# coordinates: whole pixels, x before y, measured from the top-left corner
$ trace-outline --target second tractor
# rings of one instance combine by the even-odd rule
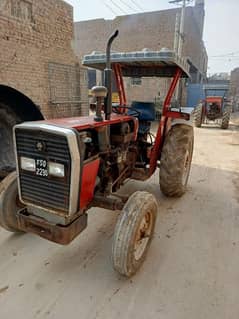
[[[194,123],[196,127],[200,127],[204,124],[206,124],[210,121],[217,122],[222,129],[228,129],[229,125],[231,111],[231,107],[229,102],[226,96],[227,96],[228,86],[224,85],[218,85],[206,84],[205,86],[204,84],[205,99],[201,101],[197,106],[194,111]]]

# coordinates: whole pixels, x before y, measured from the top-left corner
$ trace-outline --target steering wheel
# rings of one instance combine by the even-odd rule
[[[127,114],[135,117],[139,117],[142,113],[136,109],[132,107],[122,106],[116,105],[118,106],[113,106],[112,108],[112,112],[118,114],[120,114],[119,110],[116,109],[123,108],[130,110],[130,114]]]

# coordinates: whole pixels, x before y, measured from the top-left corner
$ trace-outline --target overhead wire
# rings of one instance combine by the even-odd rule
[[[127,7],[128,7],[128,9],[132,10],[134,13],[136,10],[140,10],[138,9],[136,9],[131,6],[126,2],[123,0],[119,0],[121,3]]]
[[[116,1],[110,0],[109,0],[113,5],[119,9],[122,13],[127,14],[127,12],[123,9],[116,3],[114,2]]]
[[[114,11],[114,9],[104,1],[104,5],[116,16],[118,15],[118,13]]]
[[[108,3],[107,1],[103,1],[104,4],[111,12],[112,13],[116,16],[121,14],[122,13],[126,15],[131,14],[128,12],[126,12],[125,8],[124,8],[117,3],[113,0],[108,0]],[[133,7],[133,6],[129,4],[125,1],[123,0],[119,0],[123,6],[127,7],[127,9],[129,9],[133,11],[133,12],[141,10],[139,11],[145,10],[137,4],[134,0],[132,0],[130,1],[136,5],[134,6],[138,8],[137,9]],[[120,11],[121,13],[118,12]],[[111,2],[111,6],[110,4]]]
[[[239,51],[235,51],[233,52],[227,53],[219,55],[211,56],[210,57],[210,58],[214,58],[227,57],[232,57],[236,55],[234,54],[239,54]]]
[[[141,11],[146,11],[140,6],[142,5],[140,5],[134,0],[129,0]]]
[[[228,55],[230,56],[219,56],[217,57],[213,56],[208,58],[213,59],[224,59],[233,58],[231,59],[235,58],[238,58],[239,56],[238,55],[232,56]]]

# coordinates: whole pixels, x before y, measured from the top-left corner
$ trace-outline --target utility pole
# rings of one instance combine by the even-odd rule
[[[186,2],[188,2],[191,0],[173,0],[168,2],[171,4],[182,3],[181,15],[180,20],[180,26],[179,23],[179,15],[178,13],[176,14],[175,29],[174,50],[175,52],[179,57],[182,57],[183,46],[184,40],[184,32],[185,20],[185,16]],[[179,103],[179,98],[181,101],[180,94],[181,96],[180,91],[179,86],[180,88],[180,83],[178,83],[175,94],[176,99]]]
[[[182,56],[182,52],[184,39],[184,34],[185,16],[186,2],[189,2],[189,0],[173,0],[168,2],[171,4],[182,3],[181,16],[180,20],[180,24],[179,31],[177,31],[176,30],[176,34],[178,33],[179,35],[179,39],[176,53],[177,53],[180,58]],[[177,30],[178,30],[178,17],[176,14],[176,26]],[[177,37],[176,35],[174,36]]]
[[[185,17],[185,12],[186,4],[186,0],[183,0],[183,3],[181,13],[180,27],[179,36],[180,36],[178,52],[179,57],[183,56],[182,55],[182,52],[184,40],[184,33]]]
[[[179,43],[180,23],[180,17],[179,13],[176,13],[175,25],[175,29],[174,44],[174,52],[178,54]]]

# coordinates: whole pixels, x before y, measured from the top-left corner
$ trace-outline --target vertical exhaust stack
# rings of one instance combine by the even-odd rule
[[[108,93],[106,98],[105,101],[105,118],[106,120],[110,120],[110,118],[112,111],[112,73],[110,57],[111,51],[111,46],[115,38],[118,36],[119,32],[117,29],[114,34],[110,37],[107,43],[106,56],[106,67],[104,71],[104,84],[107,89]]]

